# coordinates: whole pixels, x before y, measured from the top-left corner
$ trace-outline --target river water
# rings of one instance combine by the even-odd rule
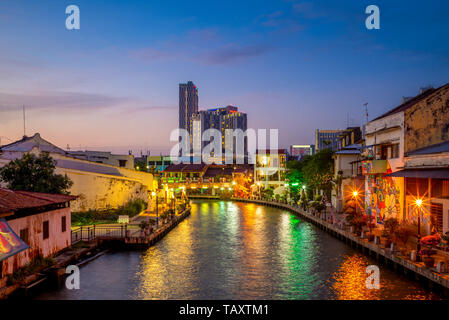
[[[366,267],[377,262],[358,252],[321,230],[286,211],[253,204],[222,201],[193,201],[191,215],[182,222],[157,244],[145,251],[124,251],[108,253],[80,268],[80,290],[61,289],[40,294],[36,299],[440,299],[419,284],[380,265],[380,289],[366,289]]]

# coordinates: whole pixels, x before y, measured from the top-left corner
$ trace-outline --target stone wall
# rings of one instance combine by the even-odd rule
[[[410,108],[405,111],[405,152],[411,151],[436,144],[449,140],[449,83],[436,91],[427,98],[422,100]]]
[[[72,212],[86,211],[90,209],[95,210],[102,210],[110,208],[116,208],[126,203],[131,200],[140,199],[147,201],[151,190],[151,186],[145,186],[138,180],[125,177],[119,177],[103,175],[87,172],[57,168],[56,172],[60,174],[66,174],[73,181],[73,185],[70,190],[70,194],[78,196],[77,200],[71,202]]]

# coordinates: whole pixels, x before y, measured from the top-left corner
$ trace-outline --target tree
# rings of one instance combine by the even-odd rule
[[[332,187],[333,169],[333,151],[330,149],[323,149],[318,152],[314,155],[310,157],[304,166],[302,170],[307,184],[311,189],[319,190],[323,190],[329,193]]]
[[[68,194],[68,190],[74,183],[65,175],[55,174],[55,167],[56,163],[50,156],[48,152],[41,152],[39,156],[30,153],[24,154],[21,159],[17,159],[12,161],[2,168],[0,170],[0,179],[6,183],[8,188],[14,190],[60,194]]]
[[[142,161],[136,161],[135,164],[135,170],[140,171],[148,172],[148,170],[146,162]]]

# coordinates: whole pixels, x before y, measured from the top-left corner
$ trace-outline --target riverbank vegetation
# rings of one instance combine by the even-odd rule
[[[291,192],[291,196],[296,202],[301,196],[302,191],[306,187],[307,195],[309,199],[313,199],[312,195],[318,193],[321,189],[327,196],[329,200],[333,184],[333,178],[334,174],[333,169],[333,151],[330,149],[324,149],[311,156],[305,156],[299,161],[295,160],[287,162],[287,166],[286,179],[289,184]]]
[[[101,224],[116,223],[120,215],[128,215],[130,218],[138,214],[147,208],[148,203],[140,199],[130,200],[130,201],[116,209],[96,210],[90,210],[86,212],[72,212],[72,226],[80,226],[97,224]]]
[[[32,275],[52,265],[54,262],[52,258],[45,258],[41,256],[38,256],[25,266],[17,270],[13,273],[8,275],[7,281],[7,285],[13,285],[22,281],[27,277]]]

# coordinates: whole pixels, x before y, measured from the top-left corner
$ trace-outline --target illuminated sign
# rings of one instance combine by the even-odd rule
[[[18,237],[10,227],[5,219],[0,219],[0,261],[1,261],[22,251],[30,247]]]

